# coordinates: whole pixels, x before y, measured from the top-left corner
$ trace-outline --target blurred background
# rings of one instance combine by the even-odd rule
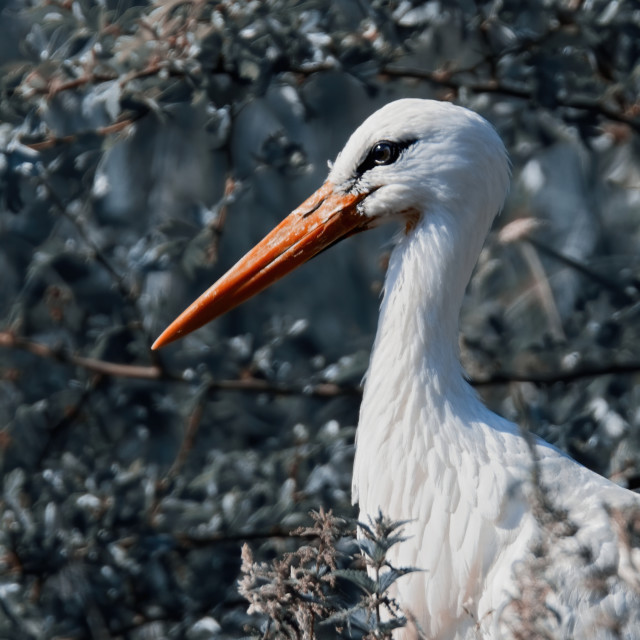
[[[235,591],[244,540],[266,559],[288,548],[287,532],[309,522],[308,510],[323,507],[345,517],[357,515],[350,503],[350,479],[361,386],[372,344],[386,262],[395,228],[383,228],[343,242],[248,303],[159,353],[149,347],[165,326],[274,225],[321,184],[333,159],[357,124],[383,104],[401,97],[438,98],[473,108],[495,125],[510,151],[513,167],[512,193],[485,246],[464,306],[460,344],[464,366],[491,409],[531,428],[591,468],[630,488],[640,488],[640,63],[640,14],[633,3],[603,0],[439,1],[328,0],[240,2],[204,0],[7,0],[0,5],[0,504],[0,638],[189,638],[242,638],[247,604]]]

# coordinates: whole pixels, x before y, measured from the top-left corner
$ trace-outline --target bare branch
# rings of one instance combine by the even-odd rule
[[[541,252],[561,263],[575,270],[607,289],[615,293],[628,303],[633,301],[627,289],[616,282],[597,272],[578,260],[560,252],[540,241],[530,237],[524,240]]]
[[[443,71],[427,71],[420,69],[405,67],[388,66],[382,68],[379,75],[395,78],[416,79],[421,80],[456,91],[463,89],[476,94],[498,94],[535,102],[537,101],[534,89],[529,87],[510,85],[495,79],[474,82],[455,77],[461,72],[455,70]],[[561,107],[586,111],[613,121],[621,122],[640,133],[640,119],[638,115],[638,105],[629,105],[618,111],[608,106],[601,101],[577,97],[569,97],[563,98],[555,96],[555,103]]]
[[[152,366],[130,365],[105,361],[71,354],[66,350],[53,348],[41,343],[30,341],[3,330],[0,334],[0,347],[17,349],[29,352],[41,358],[54,360],[61,363],[74,365],[85,369],[93,373],[115,377],[156,380],[166,376],[158,366]]]
[[[72,144],[81,138],[93,135],[103,137],[119,132],[132,125],[143,117],[148,114],[149,110],[141,107],[140,111],[128,115],[109,125],[91,130],[81,131],[70,135],[58,137],[52,134],[37,142],[28,142],[24,137],[19,138],[21,143],[30,148],[37,151],[41,151],[49,149],[59,145]]]
[[[180,447],[172,464],[165,477],[160,484],[160,488],[163,489],[168,485],[169,480],[179,475],[194,444],[196,436],[200,426],[205,405],[209,390],[207,385],[198,395],[196,399],[195,405],[188,415],[187,422],[182,439]]]
[[[568,371],[556,371],[541,373],[531,372],[523,373],[503,371],[492,374],[486,377],[481,377],[470,380],[470,384],[476,387],[492,386],[508,384],[515,382],[528,382],[540,386],[549,386],[559,383],[571,383],[581,379],[601,377],[607,375],[628,375],[640,372],[640,361],[632,361],[624,363],[607,363],[600,365],[587,365]]]
[[[81,367],[93,373],[121,378],[186,383],[193,384],[193,380],[185,372],[175,373],[170,372],[157,365],[132,365],[117,363],[74,355],[63,349],[58,349],[17,336],[8,331],[0,331],[0,348],[11,348],[26,351],[39,357]],[[607,363],[600,365],[588,365],[569,371],[535,372],[496,372],[485,377],[477,377],[468,381],[472,386],[479,387],[504,385],[516,382],[527,382],[540,386],[549,386],[559,382],[568,383],[587,378],[594,378],[606,375],[628,375],[640,372],[640,360],[621,363]],[[257,394],[263,393],[280,396],[303,395],[311,397],[325,398],[348,396],[359,397],[362,392],[361,386],[352,385],[340,385],[326,382],[303,385],[289,385],[273,383],[267,380],[250,377],[248,378],[213,380],[207,384],[208,393],[220,391],[234,391]]]

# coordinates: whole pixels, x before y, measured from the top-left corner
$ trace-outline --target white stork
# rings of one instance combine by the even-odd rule
[[[389,104],[370,116],[352,135],[332,167],[324,185],[289,216],[174,321],[156,341],[154,348],[168,344],[239,304],[340,239],[393,219],[404,225],[390,258],[380,316],[361,406],[353,478],[353,501],[359,503],[362,520],[381,511],[393,519],[409,521],[405,531],[410,538],[390,551],[392,564],[422,569],[397,581],[397,598],[416,624],[399,632],[398,637],[450,639],[533,637],[525,631],[535,617],[539,629],[548,629],[552,638],[640,638],[640,597],[630,573],[634,558],[609,511],[638,509],[639,497],[586,469],[541,439],[529,443],[517,426],[487,410],[467,382],[458,359],[458,319],[463,296],[490,225],[506,198],[510,171],[506,150],[493,127],[476,113],[448,103],[407,98]],[[557,509],[541,519],[535,501],[534,458],[549,502]],[[526,574],[535,564],[535,552],[551,554],[535,603],[527,589],[542,577]],[[561,512],[564,529],[548,548],[551,524]]]

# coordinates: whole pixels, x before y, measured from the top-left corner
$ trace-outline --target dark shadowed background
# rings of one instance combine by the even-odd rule
[[[323,181],[330,161],[362,119],[390,100],[411,96],[450,100],[479,111],[499,129],[513,161],[513,188],[480,259],[461,319],[461,354],[467,371],[492,409],[531,428],[593,469],[632,489],[640,486],[640,142],[640,15],[630,1],[437,2],[357,0],[288,2],[16,0],[1,3],[0,16],[0,459],[2,478],[0,549],[0,638],[241,638],[246,606],[236,591],[241,543],[246,540],[266,559],[288,547],[286,532],[308,521],[308,510],[323,506],[350,517],[350,477],[361,384],[374,334],[385,266],[395,228],[383,228],[343,242],[233,312],[160,352],[150,352],[152,342],[171,319]]]

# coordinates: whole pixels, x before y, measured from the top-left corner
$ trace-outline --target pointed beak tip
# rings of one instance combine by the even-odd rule
[[[151,346],[151,350],[156,351],[164,347],[173,342],[179,338],[182,332],[175,332],[169,333],[167,329],[159,336]]]
[[[151,348],[152,351],[156,351],[163,347],[165,345],[165,341],[163,339],[162,341],[162,336],[159,336],[152,345]]]

